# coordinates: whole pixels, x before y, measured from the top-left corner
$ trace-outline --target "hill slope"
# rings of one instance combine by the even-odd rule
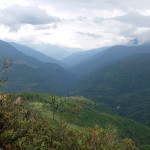
[[[83,76],[86,75],[91,72],[97,70],[95,69],[101,68],[108,64],[118,60],[125,57],[130,56],[137,54],[146,53],[150,53],[150,45],[132,46],[127,46],[117,45],[119,46],[114,46],[105,50],[105,51],[97,53],[97,54],[82,62],[77,65],[72,67],[70,70],[75,74],[79,76]]]
[[[1,107],[0,111],[1,117],[0,121],[1,125],[0,130],[1,131],[0,138],[0,147],[4,149],[18,149],[22,150],[27,149],[46,149],[73,150],[71,149],[78,150],[76,149],[83,150],[87,149],[90,150],[96,149],[109,150],[138,150],[134,143],[131,139],[127,138],[123,139],[117,136],[115,132],[109,129],[103,129],[99,127],[91,128],[86,128],[79,126],[75,125],[69,126],[67,121],[63,119],[57,118],[61,116],[60,115],[55,118],[51,120],[49,116],[53,115],[55,106],[53,104],[61,102],[53,96],[47,95],[35,94],[23,93],[22,97],[16,94],[2,94],[0,100]],[[135,133],[139,128],[143,128],[138,132],[144,136],[135,136],[133,132],[131,132],[131,136],[136,137],[136,145],[142,147],[148,146],[149,142],[147,139],[149,139],[149,128],[142,126],[131,121],[127,121],[124,119],[121,120],[125,122],[131,127],[135,127],[134,128]],[[78,102],[72,101],[62,101],[66,102],[65,106],[69,107],[76,108],[75,104]],[[125,135],[130,135],[130,133],[131,129],[127,128],[127,130],[122,131],[130,131]],[[84,102],[86,102],[82,99],[78,104],[78,105]],[[117,124],[121,127],[123,127],[122,124]],[[68,110],[64,107],[63,107],[66,111]],[[67,118],[68,116],[65,115],[66,120]],[[108,119],[113,117],[110,116]]]
[[[8,73],[9,80],[7,82],[5,90],[11,92],[18,92],[24,90],[34,91],[40,92],[38,91],[42,90],[42,92],[55,92],[59,94],[61,93],[62,94],[66,88],[65,86],[67,82],[68,82],[72,79],[72,75],[67,71],[60,66],[56,64],[48,63],[44,63],[30,56],[28,56],[19,51],[12,46],[6,42],[2,41],[0,41],[0,47],[1,59],[0,57],[1,61],[3,58],[10,59],[10,58],[14,60],[14,63]]]
[[[69,56],[63,59],[62,61],[66,64],[71,67],[72,66],[76,65],[88,59],[99,52],[103,51],[104,50],[108,48],[106,47],[102,47],[104,48],[100,48],[84,51],[82,51],[76,52]]]
[[[77,96],[75,97],[68,97],[65,99],[65,103],[63,111],[57,112],[58,117],[59,115],[63,115],[66,119],[70,118],[69,122],[77,125],[81,127],[88,127],[93,128],[97,125],[103,129],[107,129],[116,130],[117,133],[120,138],[128,137],[134,139],[135,142],[140,145],[149,145],[150,132],[150,128],[141,124],[126,118],[108,114],[109,113],[104,113],[99,110],[97,110],[95,103],[91,100],[81,96]],[[32,109],[38,111],[42,112],[43,117],[51,119],[50,118],[51,110],[51,106],[52,98],[50,95],[40,94],[35,94],[25,93],[22,95],[27,97]],[[56,97],[56,101],[60,101],[60,99],[64,99],[65,98]],[[70,110],[72,110],[72,113],[70,113]],[[68,113],[70,114],[68,116],[67,112]],[[68,112],[65,111],[68,110]],[[81,109],[76,109],[79,108]]]
[[[110,106],[120,114],[136,120],[146,124],[150,126],[150,110],[149,112],[150,104],[149,98],[150,96],[150,77],[150,55],[149,53],[147,54],[141,54],[125,58],[119,61],[114,62],[114,63],[96,71],[85,77],[75,82],[74,87],[77,87],[76,92],[82,95],[92,98],[97,101],[100,101]]]
[[[81,51],[81,49],[76,48],[64,47],[60,47],[55,45],[45,44],[38,44],[34,45],[31,45],[31,47],[34,47],[32,48],[40,51],[48,56],[52,57],[58,60],[61,60],[70,55],[74,52]]]
[[[61,66],[62,65],[63,66],[62,62],[61,62],[56,59],[51,57],[44,54],[29,47],[15,43],[11,43],[13,42],[9,43],[10,44],[14,47],[19,51],[20,51],[25,54],[29,56],[31,56],[43,62],[46,62],[53,63],[57,64]]]

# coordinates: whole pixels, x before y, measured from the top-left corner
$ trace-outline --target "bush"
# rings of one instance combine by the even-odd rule
[[[1,94],[0,101],[0,147],[6,150],[14,149],[25,150],[138,150],[131,139],[127,139],[121,140],[117,139],[114,131],[101,129],[98,127],[93,128],[95,129],[78,127],[80,128],[73,129],[66,127],[65,123],[54,124],[52,121],[43,119],[36,115],[32,113],[31,109],[26,108],[26,101],[22,100],[18,95],[13,95]]]

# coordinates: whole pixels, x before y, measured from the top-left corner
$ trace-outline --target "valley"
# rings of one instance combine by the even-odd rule
[[[150,45],[147,44],[131,46],[126,46],[120,45],[73,53],[65,58],[58,60],[27,46],[15,43],[11,43],[4,41],[0,41],[0,57],[1,63],[4,58],[8,60],[12,58],[13,62],[12,65],[8,68],[7,72],[0,72],[9,78],[3,84],[1,88],[1,93],[7,93],[10,101],[11,106],[14,114],[18,110],[20,120],[19,121],[22,126],[29,123],[20,122],[22,116],[20,110],[23,106],[23,110],[32,112],[31,118],[29,118],[31,124],[39,117],[44,124],[46,129],[41,130],[39,134],[43,137],[44,144],[38,137],[32,137],[27,131],[26,140],[21,138],[20,145],[18,141],[16,141],[10,146],[18,147],[19,145],[27,149],[26,145],[23,145],[23,141],[29,143],[30,149],[32,144],[28,141],[28,137],[31,136],[30,142],[31,141],[41,149],[48,146],[49,142],[44,137],[45,132],[51,132],[47,130],[54,129],[54,134],[59,132],[59,124],[66,127],[60,127],[60,130],[65,130],[61,132],[63,139],[55,138],[55,143],[52,144],[55,149],[57,147],[61,149],[62,141],[69,140],[76,136],[80,139],[76,144],[80,149],[84,149],[86,138],[82,139],[79,135],[85,136],[81,130],[84,128],[84,130],[96,130],[96,135],[97,139],[100,133],[106,135],[110,132],[110,137],[115,134],[113,142],[111,142],[103,137],[100,137],[104,140],[102,146],[99,142],[99,146],[103,149],[118,149],[111,143],[121,142],[116,144],[121,150],[126,147],[127,150],[130,143],[133,150],[136,150],[136,146],[143,150],[148,150],[150,147],[149,139],[150,139],[150,86]],[[11,135],[16,133],[23,134],[15,128],[20,125],[15,125],[9,113],[8,119],[5,108],[0,113],[4,115],[1,119],[6,119],[11,129],[11,130],[8,129],[4,132],[7,136],[7,131],[12,132],[10,135],[10,141],[14,139]],[[15,100],[18,96],[22,98],[21,104],[14,105],[13,100]],[[34,135],[38,134],[35,129],[37,125],[42,126],[39,120],[38,124],[33,125],[32,131]],[[123,145],[122,146],[121,141],[127,137],[130,142]],[[64,138],[66,131],[70,135],[67,140]],[[51,129],[46,125],[45,121],[51,124]],[[93,145],[89,145],[89,149],[93,150]],[[1,98],[1,107],[3,104],[3,98]],[[2,141],[7,143],[7,137]],[[135,145],[129,140],[131,138],[135,143]],[[78,136],[74,133],[80,132]],[[101,131],[98,134],[98,127]],[[3,68],[3,62],[0,67]],[[3,133],[0,137],[2,140]],[[92,138],[88,140],[93,140]]]

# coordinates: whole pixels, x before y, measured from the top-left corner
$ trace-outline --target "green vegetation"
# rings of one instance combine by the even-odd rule
[[[23,98],[17,95],[13,95],[1,94],[0,103],[1,108],[0,111],[0,147],[1,147],[7,150],[10,149],[38,149],[42,150],[51,149],[65,149],[70,150],[75,149],[75,150],[79,149],[81,150],[87,149],[91,150],[95,149],[110,150],[137,150],[137,149],[132,140],[127,138],[123,140],[117,138],[114,132],[110,130],[104,130],[97,127],[93,128],[94,129],[88,128],[70,128],[66,126],[66,122],[58,121],[50,119],[46,119],[40,114],[36,115],[36,111],[28,107],[28,101],[24,100],[25,97],[32,96],[36,99],[37,93],[36,95],[32,94],[32,95],[26,94]],[[51,102],[51,109],[54,109],[54,105],[58,107],[58,100],[52,98]],[[40,102],[38,109],[43,106]],[[34,105],[37,108],[36,102]],[[46,103],[48,102],[46,99]],[[53,102],[53,107],[52,105]]]
[[[44,93],[54,93],[61,94],[66,93],[66,84],[72,80],[73,76],[73,75],[59,65],[52,63],[41,62],[41,61],[33,57],[27,55],[19,51],[8,43],[0,40],[0,52],[1,56],[0,57],[0,61],[4,59],[5,57],[8,61],[10,58],[14,60],[14,62],[10,69],[8,70],[7,75],[10,79],[6,82],[5,87],[5,88],[1,89],[6,92],[16,92],[26,91]]]
[[[136,56],[134,55],[139,54],[141,55],[146,53],[149,54],[150,52],[150,45],[148,44],[142,44],[144,45],[129,46],[119,45],[113,46],[104,50],[100,50],[99,52],[92,56],[82,61],[78,64],[71,67],[70,70],[71,71],[78,76],[82,76],[85,77],[90,74],[93,73],[101,68],[105,67],[106,66],[114,63],[115,62],[125,58],[125,57]],[[94,52],[93,49],[92,52]]]
[[[78,126],[89,127],[93,128],[96,124],[102,128],[107,130],[108,129],[114,130],[116,131],[119,138],[123,138],[127,137],[131,138],[138,144],[150,144],[149,142],[150,136],[150,128],[141,124],[126,118],[108,114],[109,113],[103,113],[99,111],[101,110],[96,108],[100,108],[97,104],[92,101],[91,100],[81,96],[77,96],[75,97],[71,97],[65,98],[65,104],[63,108],[65,108],[65,111],[64,109],[60,108],[57,114],[61,115],[63,118],[65,115],[65,120],[66,118],[68,122],[78,125]],[[47,94],[37,94],[37,95],[33,97],[33,94],[27,93],[29,94],[25,93],[28,95],[28,100],[29,100],[35,103],[40,102],[42,102],[42,106],[41,103],[40,103],[41,111],[44,109],[45,113],[44,114],[44,116],[48,117],[45,114],[50,114],[49,109],[50,111],[50,108],[51,96]],[[56,98],[57,102],[58,101],[63,98],[57,97]],[[35,107],[34,108],[32,104],[32,109],[38,108],[37,110],[39,110],[38,106]],[[69,111],[69,115],[64,112],[66,111],[66,109],[68,114]],[[69,118],[66,117],[69,116]]]
[[[60,121],[60,119],[54,121],[46,116],[44,117],[45,114],[39,113],[43,108],[43,113],[46,109],[48,114],[48,109],[52,112],[52,116],[53,114],[52,109],[54,112],[54,105],[57,106],[61,104],[60,101],[65,102],[63,109],[70,106],[71,111],[65,112],[74,116],[75,109],[81,112],[81,106],[84,107],[83,104],[89,106],[95,104],[89,100],[82,97],[74,97],[78,101],[74,102],[73,100],[66,99],[60,100],[60,97],[55,97],[57,98],[53,100],[54,96],[39,94],[21,93],[22,98],[18,95],[1,94],[0,103],[1,107],[0,114],[0,134],[0,147],[7,149],[13,148],[26,149],[45,149],[49,148],[58,149],[95,149],[93,148],[100,149],[121,149],[119,150],[126,149],[137,149],[133,144],[132,140],[128,139],[123,140],[117,138],[115,132],[109,129],[104,129],[96,127],[97,128],[89,128],[76,126],[72,127],[66,127],[67,116],[65,121]],[[61,107],[59,111],[63,111]]]
[[[138,150],[137,146],[142,150],[148,150],[150,147],[150,119],[149,106],[150,90],[149,86],[150,82],[149,78],[150,74],[150,54],[135,55],[134,57],[128,57],[116,62],[103,66],[103,62],[96,63],[100,65],[97,71],[80,78],[77,83],[76,77],[58,65],[54,64],[41,62],[20,52],[5,42],[0,41],[0,52],[4,55],[0,60],[6,57],[0,67],[0,88],[7,79],[6,72],[9,77],[9,82],[6,82],[3,91],[8,92],[16,92],[23,91],[40,92],[40,93],[33,93],[23,92],[18,94],[0,93],[0,149],[9,150],[22,150],[26,149],[45,150],[52,149],[73,150]],[[60,97],[53,94],[39,94],[42,92],[45,93],[57,93],[62,94],[66,93],[67,89],[74,91],[69,93],[67,97]],[[12,62],[7,60],[11,55],[15,62],[8,72],[7,71],[8,69]],[[115,59],[115,57],[107,61],[108,64],[111,61],[124,57],[121,52]],[[71,94],[88,96],[88,98],[81,96],[70,96]],[[73,78],[76,83],[68,85]],[[149,51],[149,46],[145,46],[145,51]],[[109,58],[111,56],[106,53],[105,58]],[[141,48],[139,48],[137,53],[140,53]],[[124,118],[126,117],[131,119]]]
[[[97,139],[101,139],[101,143],[98,147],[99,149],[103,144],[102,149],[112,149],[108,146],[114,144],[117,146],[112,145],[116,150],[118,145],[122,146],[121,141],[127,137],[133,139],[138,146],[145,146],[150,144],[149,142],[150,134],[150,129],[147,127],[138,123],[128,119],[115,116],[100,112],[95,108],[96,106],[94,102],[81,96],[61,98],[53,95],[45,94],[37,94],[23,93],[19,95],[13,95],[13,98],[9,96],[14,101],[12,102],[9,101],[9,106],[15,109],[9,108],[5,108],[11,111],[14,110],[15,114],[11,116],[8,110],[7,112],[9,117],[15,117],[17,120],[17,122],[25,123],[25,126],[20,126],[20,130],[17,125],[19,131],[30,128],[32,130],[32,128],[36,129],[40,127],[38,131],[31,131],[31,135],[26,134],[26,140],[34,134],[36,136],[40,134],[42,139],[36,139],[40,142],[39,146],[43,140],[48,148],[49,141],[45,141],[45,140],[42,136],[49,136],[53,133],[50,132],[53,130],[54,137],[60,135],[61,137],[54,139],[58,145],[62,145],[61,141],[65,144],[69,139],[73,142],[77,142],[75,145],[78,147],[74,147],[74,149],[86,149],[85,146],[88,146],[87,141],[94,140],[98,140],[97,143],[99,143],[100,141]],[[12,124],[16,122],[14,118],[9,120]],[[29,114],[29,118],[24,120],[25,114]],[[128,139],[124,141],[129,142],[126,146],[130,143],[131,145],[132,141]],[[93,145],[89,144],[89,149],[94,149]],[[66,132],[70,139],[63,138],[65,136],[66,138]],[[30,144],[30,142],[26,145],[31,145],[33,139],[29,139],[32,141]],[[83,147],[78,146],[80,142]],[[12,145],[18,146],[18,144],[16,143]],[[0,114],[5,113],[6,110],[3,110],[4,111]],[[76,138],[81,142],[75,141]],[[57,130],[61,131],[59,134]],[[93,137],[95,139],[88,139]],[[63,149],[62,146],[58,148]],[[70,147],[63,148],[69,149]],[[46,131],[43,131],[44,129],[45,127]],[[16,135],[21,134],[20,132]],[[36,138],[35,136],[31,138]],[[63,140],[68,140],[64,142]],[[107,142],[107,138],[109,139]],[[16,115],[17,113],[19,116]]]
[[[2,87],[4,82],[8,81],[7,80],[6,73],[8,69],[11,65],[12,64],[12,60],[10,59],[11,60],[4,59],[3,58],[2,63],[0,66],[0,74],[1,72],[0,77],[0,87]]]
[[[150,105],[149,101],[150,95],[150,87],[149,89],[150,81],[149,79],[150,75],[150,54],[142,54],[138,55],[135,55],[131,57],[128,57],[108,65],[101,69],[99,69],[95,72],[91,74],[86,77],[84,77],[77,82],[76,81],[76,85],[72,85],[72,87],[78,87],[75,89],[77,89],[75,93],[86,96],[86,97],[91,98],[98,102],[101,102],[113,109],[116,114],[118,115],[125,116],[129,118],[137,121],[143,124],[150,126],[150,110],[149,112]]]

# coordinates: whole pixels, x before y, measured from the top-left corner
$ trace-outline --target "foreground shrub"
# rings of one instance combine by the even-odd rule
[[[81,128],[73,129],[66,127],[66,123],[55,124],[51,121],[43,119],[34,115],[30,109],[26,108],[26,101],[22,101],[20,97],[13,95],[1,95],[0,100],[0,148],[7,150],[18,150],[16,149],[23,150],[138,150],[131,139],[127,139],[121,140],[117,139],[114,131],[100,129],[98,126],[93,129],[89,128]]]

